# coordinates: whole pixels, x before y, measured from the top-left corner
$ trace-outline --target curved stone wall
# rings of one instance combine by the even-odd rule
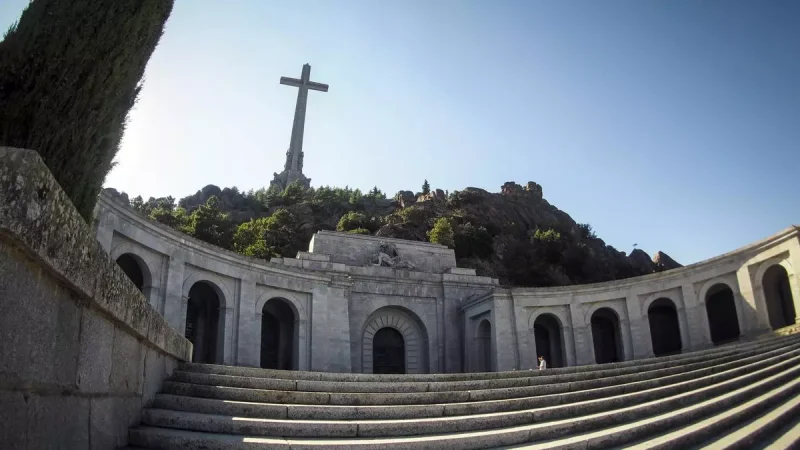
[[[800,292],[795,269],[800,266],[800,244],[798,228],[793,226],[767,239],[698,264],[646,276],[598,284],[552,288],[504,288],[495,279],[475,276],[473,270],[456,268],[452,250],[430,244],[408,244],[410,254],[424,256],[417,272],[377,266],[364,260],[369,245],[377,245],[381,238],[344,236],[338,241],[335,233],[325,232],[310,252],[301,252],[296,259],[257,260],[219,249],[139,216],[132,209],[103,194],[97,208],[96,238],[114,259],[128,253],[145,266],[143,292],[153,306],[181,333],[194,333],[186,328],[188,314],[191,318],[189,291],[198,283],[208,284],[216,295],[214,318],[203,331],[213,328],[218,346],[214,362],[258,367],[261,363],[263,307],[271,298],[281,299],[289,304],[294,315],[291,337],[295,355],[294,369],[364,372],[373,371],[367,330],[377,331],[374,321],[388,311],[387,320],[409,325],[400,329],[406,340],[412,340],[416,350],[407,353],[405,367],[417,372],[459,372],[485,368],[486,344],[474,345],[480,322],[487,319],[490,325],[491,371],[536,368],[537,344],[555,355],[553,364],[578,365],[595,363],[595,345],[605,358],[632,359],[654,356],[650,319],[658,314],[657,340],[679,334],[671,344],[686,352],[712,346],[710,320],[706,310],[709,293],[722,292],[720,286],[729,287],[720,303],[729,322],[712,325],[725,328],[735,316],[742,337],[770,330],[770,322],[795,321],[800,310]],[[777,265],[785,270],[791,299],[782,303],[775,296],[786,296],[787,289],[762,285],[768,269]],[[616,351],[605,351],[603,345],[614,346]],[[330,250],[334,255],[314,252],[319,251]]]

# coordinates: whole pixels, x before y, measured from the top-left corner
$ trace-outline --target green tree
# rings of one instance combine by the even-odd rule
[[[212,196],[202,205],[195,209],[188,218],[185,230],[186,233],[196,238],[216,246],[227,249],[231,248],[233,232],[233,225],[228,215],[220,211],[219,201],[216,196]]]
[[[363,200],[363,196],[362,192],[358,189],[354,189],[351,193],[348,200],[351,205],[356,205],[360,204]]]
[[[140,83],[147,63],[158,42],[173,5],[172,0],[37,0],[29,3],[16,24],[9,29],[0,45],[0,145],[32,149],[37,151],[82,216],[89,222],[99,193],[117,152],[129,110],[134,104],[141,87]]]
[[[248,256],[265,259],[273,257],[294,257],[302,244],[297,241],[302,236],[297,233],[298,225],[297,218],[286,209],[280,208],[274,212],[271,216],[252,220],[239,225],[233,237],[233,244],[235,251]]]
[[[427,195],[430,194],[430,185],[427,179],[425,179],[423,184],[422,187],[422,193],[423,195]]]
[[[306,196],[306,187],[298,181],[296,181],[288,185],[281,196],[282,200],[282,204],[288,206],[294,205],[303,202]]]
[[[432,229],[428,233],[428,235],[430,242],[444,245],[450,248],[454,248],[455,245],[454,240],[454,235],[452,227],[448,218],[442,217],[437,219]]]
[[[369,227],[369,219],[364,213],[351,211],[342,216],[339,221],[337,225],[337,231],[349,231],[360,228],[365,228],[365,229]]]

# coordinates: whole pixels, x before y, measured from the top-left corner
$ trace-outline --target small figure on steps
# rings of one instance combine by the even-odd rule
[[[543,370],[546,369],[547,364],[543,356],[539,356],[538,361],[539,359],[539,364],[538,368],[539,370]]]

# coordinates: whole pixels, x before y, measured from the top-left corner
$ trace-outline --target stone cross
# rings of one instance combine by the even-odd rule
[[[310,81],[310,64],[305,64],[302,69],[301,79],[297,79],[285,77],[280,77],[280,84],[299,87],[291,137],[289,151],[287,155],[287,165],[286,170],[294,172],[302,172],[302,151],[305,117],[308,93],[309,89],[325,92],[328,92],[329,85]]]

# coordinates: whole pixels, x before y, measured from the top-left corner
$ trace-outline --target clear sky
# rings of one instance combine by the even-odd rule
[[[116,166],[106,184],[134,195],[183,197],[208,184],[246,189],[264,187],[282,167],[290,136],[296,89],[278,84],[280,76],[299,77],[303,63],[312,64],[311,80],[331,84],[329,93],[310,92],[304,145],[306,174],[314,185],[348,185],[366,190],[375,185],[390,195],[401,189],[417,191],[426,177],[434,188],[453,190],[473,186],[496,192],[505,181],[541,183],[545,198],[580,222],[588,222],[606,242],[628,252],[635,243],[651,254],[661,249],[685,264],[715,256],[768,236],[800,220],[800,2],[791,0],[621,1],[491,1],[447,0],[359,1],[178,0],[163,37],[148,66],[141,98],[132,114]],[[0,29],[15,20],[28,0],[1,0]]]

